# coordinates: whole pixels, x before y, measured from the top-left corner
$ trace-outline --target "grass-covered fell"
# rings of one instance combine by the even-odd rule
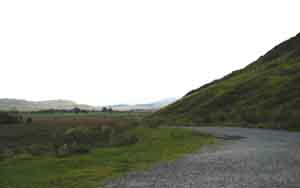
[[[212,82],[188,93],[187,95],[177,102],[159,111],[152,116],[152,120],[161,123],[175,125],[190,125],[188,124],[199,125],[209,123],[233,123],[257,126],[258,124],[263,127],[293,129],[300,129],[300,33],[298,35],[283,43],[277,46],[256,61],[245,68],[234,72],[221,79]]]

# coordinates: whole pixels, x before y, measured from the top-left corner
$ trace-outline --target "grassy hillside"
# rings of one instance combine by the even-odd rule
[[[269,127],[296,129],[300,128],[299,122],[300,118],[300,33],[298,35],[283,43],[277,46],[256,61],[245,68],[232,73],[219,80],[214,81],[197,89],[190,92],[178,102],[163,109],[153,115],[153,119],[164,123],[179,124],[184,125],[188,124],[215,123],[239,123],[243,122],[249,125],[255,125],[259,124],[263,126]]]

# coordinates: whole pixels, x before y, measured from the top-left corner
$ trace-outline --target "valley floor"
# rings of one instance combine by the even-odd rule
[[[130,171],[149,168],[152,165],[160,161],[166,161],[180,158],[183,154],[190,153],[198,149],[203,145],[210,144],[215,142],[215,138],[207,135],[199,135],[190,130],[175,129],[169,128],[154,128],[138,127],[135,132],[139,139],[137,143],[129,145],[116,147],[107,147],[95,149],[91,153],[64,157],[44,156],[39,156],[17,155],[7,159],[0,159],[0,187],[3,188],[89,188],[97,188],[101,187],[102,182],[108,178],[120,176]]]

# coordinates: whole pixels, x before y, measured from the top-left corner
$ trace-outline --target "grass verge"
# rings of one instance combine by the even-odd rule
[[[79,155],[63,158],[58,158],[46,156],[40,157],[21,156],[0,161],[0,187],[7,188],[55,188],[59,187],[68,188],[92,188],[99,187],[104,180],[122,175],[133,170],[145,169],[158,162],[176,159],[184,154],[192,152],[198,149],[205,144],[211,144],[216,141],[212,136],[196,134],[190,130],[167,128],[159,128],[155,129],[147,128],[137,128],[135,131],[139,138],[138,144],[119,147],[105,148],[99,148],[88,154],[84,155]]]

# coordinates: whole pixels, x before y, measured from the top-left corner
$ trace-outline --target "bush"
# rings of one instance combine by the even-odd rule
[[[110,132],[111,132],[112,128],[109,126],[107,126],[103,125],[105,126],[100,126],[100,130],[101,134],[105,134],[104,135]]]
[[[0,161],[4,160],[5,157],[4,152],[5,151],[0,150]]]
[[[31,119],[33,118],[29,117],[26,119],[26,124],[31,124],[33,120]]]
[[[64,157],[70,155],[70,153],[69,148],[67,144],[63,144],[65,145],[60,146],[57,151],[56,156],[59,157]]]
[[[75,108],[71,110],[75,113],[80,113],[81,111],[81,109],[77,107],[75,107]]]
[[[20,119],[21,121],[21,116],[15,115],[10,114],[5,112],[0,112],[0,125],[1,123],[6,124],[20,123],[21,122]]]
[[[55,142],[51,145],[53,145],[53,149],[56,156],[59,156],[59,151],[60,145],[57,143]]]
[[[86,145],[73,143],[73,144],[68,145],[69,152],[72,154],[79,154],[88,153],[90,152],[90,148]]]
[[[82,127],[78,127],[74,128],[71,128],[64,132],[65,136],[69,139],[74,143],[79,144],[79,143],[87,138],[88,138],[89,130],[88,128]]]
[[[116,134],[113,132],[112,131],[109,139],[109,145],[112,146],[121,146],[134,144],[138,142],[138,138],[133,132],[127,131],[128,132],[124,132],[117,134]]]
[[[74,143],[70,144],[64,144],[60,146],[55,147],[55,155],[58,157],[64,157],[75,154],[82,154],[90,152],[90,147],[86,146],[88,145],[81,144]]]
[[[287,128],[292,130],[294,129],[298,129],[300,128],[299,124],[300,126],[300,113],[297,111],[293,111],[295,112],[291,113],[290,117],[287,121],[286,123],[287,127]]]
[[[46,153],[49,153],[50,152],[48,147],[44,145],[35,144],[31,145],[25,150],[32,155],[42,155]]]
[[[162,119],[158,118],[148,118],[150,119],[145,119],[144,122],[146,125],[147,126],[150,128],[159,128],[164,122]]]

